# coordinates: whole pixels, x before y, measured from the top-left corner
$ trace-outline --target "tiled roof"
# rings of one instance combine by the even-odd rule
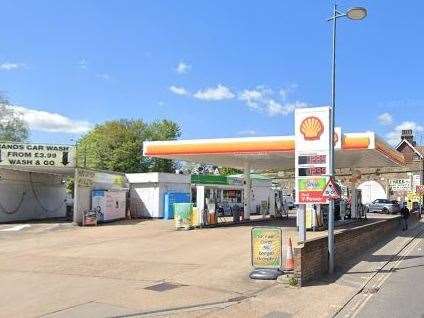
[[[423,155],[424,155],[424,146],[415,146],[415,149]]]

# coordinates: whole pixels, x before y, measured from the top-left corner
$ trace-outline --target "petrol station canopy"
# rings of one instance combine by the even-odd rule
[[[206,139],[167,141],[149,141],[143,143],[143,152],[144,156],[186,161],[191,162],[213,164],[220,166],[243,169],[247,162],[253,170],[295,170],[295,136],[273,136],[271,137],[254,137],[232,138]],[[336,168],[373,168],[404,165],[405,161],[403,155],[385,142],[373,132],[366,132],[362,133],[342,133],[341,143],[336,149],[335,162]]]

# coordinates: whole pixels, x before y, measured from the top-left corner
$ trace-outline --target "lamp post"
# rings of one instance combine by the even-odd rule
[[[332,96],[331,101],[329,145],[330,152],[329,157],[329,177],[334,179],[335,175],[335,169],[334,131],[335,121],[336,99],[336,40],[337,20],[343,17],[347,17],[352,20],[363,20],[367,15],[367,10],[362,7],[354,7],[345,12],[339,11],[337,8],[337,4],[334,4],[333,13],[332,17],[327,20],[333,22],[332,54]],[[330,200],[329,206],[328,225],[328,240],[329,262],[329,272],[331,275],[334,271],[334,201]]]
[[[72,138],[69,140],[72,142],[74,142],[75,152],[75,157],[76,165],[78,168],[78,143],[76,139]],[[83,150],[83,167],[86,168],[86,153],[87,147],[85,143]]]

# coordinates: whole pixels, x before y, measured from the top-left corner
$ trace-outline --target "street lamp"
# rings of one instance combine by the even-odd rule
[[[77,168],[78,166],[78,140],[71,138],[70,141],[73,142],[74,142],[75,152],[75,158]],[[87,147],[85,143],[83,151],[83,167],[86,168],[86,153]]]
[[[333,12],[333,16],[326,21],[333,21],[332,58],[332,96],[331,103],[329,145],[330,152],[329,161],[329,170],[330,178],[335,178],[335,165],[334,135],[336,100],[336,32],[337,20],[338,18],[347,17],[352,20],[363,20],[367,15],[367,10],[362,7],[354,7],[345,12],[339,11],[337,8],[337,4],[334,4]],[[328,240],[329,262],[329,272],[331,275],[334,271],[334,201],[330,200],[329,204],[328,227]]]

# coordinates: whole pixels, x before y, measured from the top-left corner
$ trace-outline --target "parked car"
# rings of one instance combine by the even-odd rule
[[[395,214],[399,213],[400,209],[400,207],[398,201],[394,200],[382,199],[377,199],[368,205],[368,208],[369,212],[376,212],[388,214]]]

